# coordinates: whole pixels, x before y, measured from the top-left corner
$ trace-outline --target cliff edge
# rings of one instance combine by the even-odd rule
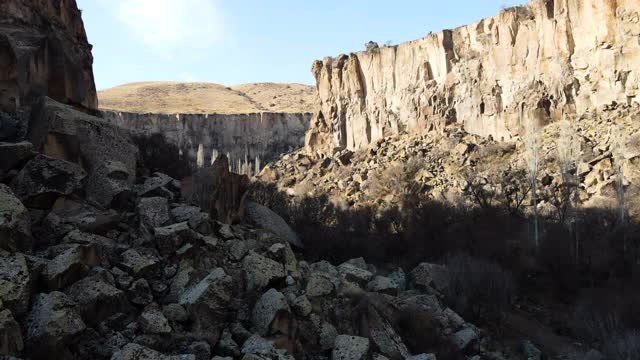
[[[440,129],[448,123],[459,122],[469,133],[506,141],[518,136],[525,122],[534,121],[542,125],[569,115],[581,115],[588,111],[600,111],[608,107],[638,105],[640,80],[640,3],[635,0],[534,0],[526,5],[503,10],[497,15],[466,26],[430,34],[421,39],[394,46],[377,48],[314,62],[312,69],[320,99],[320,106],[306,140],[307,149],[321,152],[344,148],[352,150],[367,146],[389,135],[420,129]]]

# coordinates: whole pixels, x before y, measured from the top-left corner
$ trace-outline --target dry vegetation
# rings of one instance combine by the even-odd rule
[[[289,112],[294,113],[314,111],[316,105],[315,88],[301,84],[261,83],[245,84],[232,87],[211,83],[151,82],[139,82],[126,84],[98,92],[100,109],[134,112],[169,113],[223,113],[227,114],[261,112],[269,111],[274,112]]]

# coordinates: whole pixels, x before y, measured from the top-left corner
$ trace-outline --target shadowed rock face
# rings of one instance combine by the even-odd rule
[[[356,149],[364,147],[388,135],[424,128],[440,128],[447,123],[459,122],[469,133],[506,141],[519,134],[522,123],[531,120],[543,123],[563,118],[565,114],[579,114],[608,105],[630,105],[639,103],[640,65],[640,3],[635,0],[532,0],[528,5],[507,9],[494,16],[467,26],[431,34],[419,40],[316,61],[311,68],[316,80],[321,110],[316,114],[306,141],[311,150],[341,148]]]
[[[305,133],[308,129],[312,114],[308,113],[273,113],[233,114],[179,114],[171,115],[146,113],[148,114],[102,111],[104,118],[117,125],[130,130],[135,134],[151,137],[155,134],[162,134],[168,143],[176,145],[190,163],[195,164],[201,145],[204,165],[211,164],[217,154],[228,154],[232,170],[236,172],[244,172],[238,164],[239,160],[243,165],[246,159],[253,171],[257,157],[262,164],[275,160],[282,154],[303,147]]]
[[[40,96],[46,95],[60,102],[95,110],[98,104],[92,69],[92,61],[91,46],[88,42],[79,10],[74,0],[5,0],[0,3],[0,111],[12,113],[29,106]]]

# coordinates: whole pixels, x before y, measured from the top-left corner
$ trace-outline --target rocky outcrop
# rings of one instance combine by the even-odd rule
[[[320,99],[320,110],[315,116],[306,140],[307,149],[326,151],[346,148],[351,150],[365,147],[389,135],[421,129],[440,129],[453,121],[462,124],[469,133],[506,141],[521,134],[522,124],[529,121],[545,124],[572,114],[582,115],[588,110],[595,111],[611,105],[640,105],[640,73],[638,69],[640,54],[640,3],[634,0],[533,0],[527,5],[503,10],[497,15],[460,28],[430,34],[419,40],[316,61],[312,67]]]
[[[92,69],[93,59],[81,17],[81,13],[74,0],[8,0],[0,2],[0,111],[10,113],[26,110],[40,96],[48,96],[58,101],[90,109],[97,109],[97,98]]]
[[[312,114],[308,113],[270,113],[266,112],[249,114],[150,114],[103,111],[103,117],[112,123],[130,130],[135,134],[149,137],[155,134],[162,134],[170,144],[175,145],[188,161],[194,166],[199,160],[203,165],[211,164],[217,158],[217,154],[227,154],[233,171],[240,173],[253,174],[256,167],[276,159],[282,154],[303,147],[305,133],[308,129]]]

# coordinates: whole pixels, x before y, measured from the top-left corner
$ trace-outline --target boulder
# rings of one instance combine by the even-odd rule
[[[82,181],[86,176],[85,171],[78,165],[67,161],[54,159],[43,155],[38,155],[34,159],[30,160],[27,164],[12,181],[11,186],[17,197],[21,199],[26,206],[34,208],[47,209],[51,208],[55,201],[58,197],[71,194],[80,189],[82,185]]]
[[[126,208],[134,197],[132,190],[132,184],[130,179],[135,178],[135,174],[130,174],[126,165],[119,161],[107,160],[103,163],[93,167],[93,170],[87,178],[85,182],[85,190],[87,194],[87,199],[96,203],[103,207]]]
[[[366,286],[368,282],[373,278],[373,274],[367,270],[364,270],[354,265],[348,263],[344,263],[337,267],[340,274],[344,279],[353,282],[361,286]]]
[[[140,279],[131,284],[131,285],[127,292],[128,297],[130,302],[136,305],[141,306],[145,306],[150,304],[153,300],[153,295],[151,289],[146,279]]]
[[[281,333],[286,334],[288,333],[288,319],[290,310],[285,297],[283,294],[272,288],[265,292],[257,302],[254,307],[252,314],[252,321],[255,331],[262,336],[266,336],[276,332],[276,330],[280,328],[282,329]]]
[[[170,325],[168,320],[158,306],[154,304],[152,304],[146,307],[138,319],[138,322],[143,332],[149,334],[168,334],[172,332],[172,329]]]
[[[290,244],[299,248],[303,248],[303,245],[298,236],[280,216],[268,208],[255,202],[249,202],[246,207],[246,215],[249,221],[253,222],[258,226],[272,232],[279,237],[289,242]]]
[[[168,189],[174,180],[174,179],[167,175],[160,173],[156,172],[146,179],[143,184],[135,187],[136,193],[141,197],[155,197],[157,196],[166,197],[173,200],[174,194]]]
[[[31,277],[27,261],[24,255],[16,253],[12,255],[0,250],[0,302],[4,307],[10,309],[15,316],[20,316],[27,312],[29,304],[29,298],[31,290]]]
[[[22,142],[14,143],[0,142],[0,172],[4,171],[5,172],[20,166],[33,156],[33,145],[29,142],[24,141]]]
[[[223,356],[236,357],[241,354],[240,348],[237,343],[233,339],[231,331],[229,329],[225,329],[222,334],[219,341],[214,350],[216,354]]]
[[[306,295],[301,295],[294,300],[291,306],[292,306],[293,311],[299,316],[304,317],[308,316],[312,311],[312,305]]]
[[[221,267],[213,270],[210,274],[198,283],[184,291],[179,299],[180,305],[184,306],[189,314],[190,319],[195,322],[197,328],[201,330],[212,331],[219,330],[223,325],[223,320],[228,307],[232,299],[231,294],[232,279]],[[217,339],[217,335],[212,337]]]
[[[84,203],[66,198],[58,198],[49,214],[43,219],[43,231],[46,231],[45,236],[50,243],[55,243],[70,232],[77,229],[87,233],[98,234],[105,234],[118,227],[122,216],[113,210],[103,211]]]
[[[465,351],[478,339],[478,335],[474,329],[468,327],[459,331],[452,335],[452,341],[455,346],[461,351]]]
[[[100,259],[97,253],[95,245],[75,245],[53,259],[48,263],[43,274],[45,280],[50,290],[59,290],[79,280],[87,274],[90,269],[100,263]]]
[[[257,290],[265,288],[275,283],[276,282],[284,280],[286,274],[285,273],[283,265],[273,260],[260,255],[254,252],[252,252],[243,259],[243,270],[245,274],[247,289],[250,290],[257,289]]]
[[[404,360],[437,360],[436,355],[423,353],[424,354],[415,355],[408,357]]]
[[[198,237],[194,231],[190,229],[187,222],[184,222],[163,227],[158,227],[154,229],[156,246],[161,254],[166,255],[172,254],[185,244],[194,242]]]
[[[188,314],[184,307],[178,304],[173,303],[163,306],[162,311],[164,315],[169,321],[182,323],[188,320]]]
[[[24,349],[24,345],[20,327],[9,310],[5,309],[6,310],[0,310],[0,357],[3,355],[17,355]]]
[[[92,245],[96,248],[96,252],[100,255],[102,267],[110,267],[110,264],[117,261],[117,254],[125,245],[118,244],[114,241],[106,237],[98,235],[83,232],[79,230],[74,230],[66,235],[62,240],[62,244],[76,244],[89,246]]]
[[[110,188],[114,182],[120,182],[132,185],[135,179],[138,151],[126,130],[104,120],[73,109],[48,98],[43,98],[33,107],[27,138],[33,143],[36,150],[53,157],[81,164],[89,175],[88,182],[97,185],[88,187],[88,197],[98,200],[106,200],[105,196],[114,195],[113,190],[118,188]],[[108,176],[103,187],[98,183],[103,175]]]
[[[369,348],[370,348],[369,339],[361,337],[346,335],[340,335],[336,337],[332,354],[332,360],[363,360],[368,358]]]
[[[110,360],[194,360],[196,359],[194,355],[165,355],[156,351],[135,343],[130,343],[125,346],[120,350],[115,353]]]
[[[192,218],[201,213],[201,209],[197,206],[185,205],[178,205],[180,206],[173,207],[170,211],[172,219],[177,223],[182,222],[189,222]]]
[[[91,325],[95,325],[115,314],[120,313],[125,313],[130,306],[125,293],[106,281],[100,275],[94,275],[83,279],[70,286],[65,292],[77,305],[77,310],[86,324]]]
[[[60,354],[75,337],[85,330],[86,326],[79,314],[74,310],[75,303],[64,294],[59,292],[53,292],[48,294],[39,294],[34,297],[32,307],[27,317],[25,330],[26,336],[26,348],[29,354],[35,359],[42,359],[59,358]]]
[[[283,264],[287,272],[293,272],[297,270],[297,260],[293,251],[288,243],[276,243],[269,248],[269,253],[272,258],[279,262]]]
[[[338,335],[338,331],[336,329],[332,324],[328,322],[323,320],[317,314],[313,314],[309,317],[313,326],[313,330],[318,340],[318,345],[319,343],[321,351],[328,351],[334,348],[335,342]]]
[[[398,296],[397,295],[400,289],[396,281],[395,281],[390,278],[382,276],[377,276],[367,284],[367,290],[373,292],[377,292],[386,294],[394,296]]]
[[[317,297],[326,296],[330,294],[334,291],[334,284],[330,279],[328,275],[320,273],[314,273],[309,276],[306,287],[306,295],[309,297]]]
[[[32,246],[31,227],[29,212],[19,199],[15,196],[9,187],[0,183],[0,249],[12,251],[22,251],[26,252],[30,251]]]
[[[120,266],[125,270],[129,272],[132,276],[137,277],[145,276],[150,274],[157,270],[160,264],[158,259],[150,249],[130,249],[121,254]]]
[[[160,227],[169,221],[169,207],[168,200],[163,197],[150,197],[148,198],[141,198],[137,206],[137,210],[141,223],[152,228]]]
[[[445,266],[436,264],[426,263],[421,263],[410,273],[411,283],[414,287],[421,289],[425,289],[429,287],[433,288],[439,291],[443,291],[448,286],[449,278],[449,273]]]

